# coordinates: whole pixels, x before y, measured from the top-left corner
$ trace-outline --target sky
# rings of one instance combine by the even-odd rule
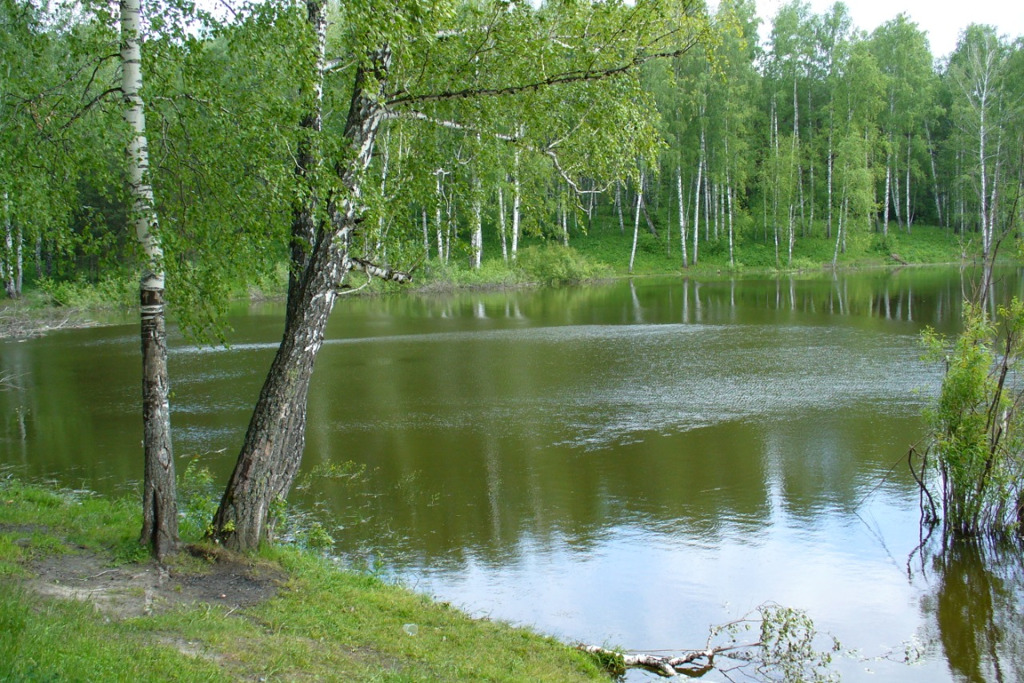
[[[955,49],[960,32],[971,23],[988,24],[995,26],[1000,34],[1008,35],[1011,39],[1024,35],[1024,2],[1016,0],[844,0],[856,27],[869,32],[902,12],[927,33],[933,55],[938,58],[946,56]],[[770,31],[771,21],[781,4],[786,4],[787,0],[756,0],[759,15],[762,19],[762,38]],[[816,14],[821,14],[834,4],[834,0],[810,0],[811,9]]]

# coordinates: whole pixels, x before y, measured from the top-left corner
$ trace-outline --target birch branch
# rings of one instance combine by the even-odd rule
[[[592,654],[615,658],[626,668],[642,668],[654,671],[666,677],[673,677],[687,673],[678,669],[694,664],[703,658],[707,663],[697,668],[698,672],[714,667],[714,659],[717,654],[733,650],[743,650],[759,647],[761,643],[753,643],[744,645],[733,645],[709,647],[703,650],[692,651],[676,657],[645,653],[629,654],[616,651],[593,645],[578,645],[577,649]],[[689,672],[693,673],[693,666]]]
[[[581,188],[571,175],[561,164],[557,151],[554,147],[564,141],[564,136],[551,144],[543,147],[538,147],[524,142],[520,136],[485,130],[453,120],[433,117],[416,110],[409,110],[401,112],[389,111],[387,118],[392,120],[399,119],[417,120],[458,131],[485,135],[493,139],[519,145],[527,150],[546,155],[551,159],[556,170],[562,178],[578,196],[605,193],[616,181],[609,182],[600,188],[588,189]]]
[[[408,272],[379,266],[365,259],[354,257],[348,257],[346,260],[347,270],[358,271],[363,272],[369,276],[402,284],[407,284],[412,282],[413,278],[412,273],[413,268]]]
[[[698,44],[698,38],[694,37],[679,49],[636,55],[626,63],[605,69],[572,70],[532,82],[495,88],[480,87],[421,94],[400,94],[385,103],[389,107],[400,106],[435,101],[514,95],[529,92],[533,92],[560,85],[584,82],[596,82],[623,75],[651,61],[658,59],[680,57]]]

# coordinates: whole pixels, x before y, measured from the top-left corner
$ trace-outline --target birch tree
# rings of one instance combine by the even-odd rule
[[[553,133],[521,141],[508,130],[480,130],[547,158],[567,183],[577,186],[578,168],[622,168],[621,157],[635,158],[639,141],[654,147],[640,116],[628,115],[631,103],[643,100],[634,71],[647,60],[683,54],[697,40],[704,21],[688,3],[643,3],[627,8],[615,4],[531,6],[525,3],[482,4],[457,20],[455,6],[447,3],[344,4],[338,19],[347,72],[329,71],[325,38],[327,7],[323,0],[305,1],[305,33],[317,37],[299,42],[316,51],[311,81],[323,92],[344,88],[334,98],[348,103],[336,152],[323,165],[332,169],[330,180],[309,195],[318,199],[316,207],[308,205],[313,230],[292,234],[292,271],[284,333],[251,419],[237,463],[213,521],[214,537],[232,548],[250,551],[269,536],[273,526],[272,508],[287,496],[302,457],[308,386],[327,323],[343,280],[354,272],[404,282],[409,274],[374,264],[353,248],[364,218],[366,174],[381,130],[390,120],[403,118],[455,130],[470,131],[476,124],[462,109],[467,103],[486,102],[494,106],[546,104],[546,109],[531,109],[553,123]],[[574,146],[577,130],[587,130],[590,141],[603,134],[609,142],[589,164],[584,146]],[[618,109],[624,125],[613,129],[590,116]],[[477,49],[483,36],[494,42],[489,52]],[[575,111],[573,127],[558,112]],[[340,73],[350,82],[346,88],[333,79]]]
[[[950,61],[949,76],[956,85],[953,115],[964,144],[965,158],[975,192],[977,224],[980,234],[982,257],[986,267],[985,283],[989,282],[1000,207],[1003,164],[1006,146],[1002,131],[1009,125],[1009,110],[1002,89],[1009,53],[1007,46],[1002,42],[991,27],[972,25],[966,29]]]
[[[133,202],[131,220],[145,257],[144,269],[140,281],[140,310],[143,371],[142,377],[145,474],[143,485],[143,524],[140,541],[150,547],[158,560],[174,551],[178,542],[178,525],[175,472],[171,438],[163,264],[164,252],[157,233],[157,220],[153,190],[149,176],[149,153],[146,131],[145,104],[141,94],[143,82],[141,41],[142,37],[142,0],[120,0],[122,94],[130,136],[126,152],[128,189]]]

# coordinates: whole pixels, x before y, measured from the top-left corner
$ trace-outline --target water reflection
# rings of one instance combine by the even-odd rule
[[[1024,603],[1024,547],[1020,540],[1003,542],[977,539],[956,542],[933,553],[929,561],[933,588],[921,602],[928,621],[931,635],[938,643],[955,676],[962,681],[1024,681],[1024,633],[1021,621],[1021,610]]]
[[[938,385],[939,370],[920,362],[919,333],[926,324],[952,334],[958,327],[962,281],[956,271],[907,269],[772,278],[643,280],[563,289],[344,299],[332,320],[311,388],[306,456],[294,502],[323,516],[344,557],[390,571],[404,581],[475,611],[528,623],[559,636],[645,648],[688,647],[703,641],[708,623],[724,622],[769,599],[805,609],[849,646],[876,653],[913,637],[926,624],[918,610],[923,590],[951,616],[936,619],[935,635],[957,622],[974,623],[966,595],[944,579],[983,570],[1017,582],[1004,603],[1020,605],[1020,566],[936,570],[907,582],[903,560],[917,543],[915,484],[896,464],[921,433],[920,410]],[[22,344],[0,342],[0,371],[22,375],[21,388],[0,394],[0,464],[15,464],[31,475],[60,475],[67,484],[117,492],[141,475],[138,342],[134,326],[59,333]],[[199,348],[173,339],[171,365],[176,453],[183,458],[199,454],[222,482],[226,479],[281,328],[282,305],[252,307],[234,319],[230,349]],[[947,664],[935,655],[910,673],[872,663],[873,671],[902,679],[948,680]],[[1019,632],[1001,639],[995,663],[1019,673]],[[366,470],[360,478],[317,476],[318,467],[350,461]],[[998,297],[1020,294],[1021,281],[1012,271],[998,283]],[[855,679],[866,667],[846,662]],[[949,661],[963,646],[950,641]]]

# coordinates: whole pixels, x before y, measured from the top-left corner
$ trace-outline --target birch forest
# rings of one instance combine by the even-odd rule
[[[517,49],[534,53],[556,74],[573,48],[554,29],[563,4],[456,2],[445,11],[495,28],[478,41],[434,39],[407,80],[438,95],[403,108],[403,90],[396,88],[381,125],[366,182],[361,252],[382,265],[432,263],[478,268],[489,259],[515,263],[522,245],[543,240],[566,245],[603,233],[622,234],[622,259],[632,261],[638,242],[655,243],[685,268],[713,255],[731,266],[795,267],[801,240],[826,240],[834,264],[852,241],[884,243],[893,232],[934,225],[963,237],[965,247],[988,254],[1020,205],[1024,143],[1024,60],[1021,40],[984,25],[966,25],[952,55],[933,55],[926,34],[903,14],[869,32],[855,26],[841,1],[819,15],[802,2],[788,3],[762,28],[751,0],[725,0],[713,9],[686,2],[678,14],[691,48],[669,58],[644,60],[634,81],[608,73],[600,98],[583,98],[569,86],[505,97],[493,83],[516,81],[515,64],[490,59],[501,13],[531,15],[536,21]],[[205,301],[219,301],[231,285],[267,274],[286,260],[288,214],[294,198],[294,165],[266,162],[292,156],[302,130],[288,120],[306,92],[301,51],[291,49],[298,13],[255,4],[214,17],[187,3],[150,3],[144,17],[146,87],[153,191],[160,209],[171,301],[188,291]],[[147,257],[134,237],[130,197],[123,189],[124,122],[118,108],[117,11],[103,4],[1,0],[0,89],[0,270],[8,297],[20,297],[26,279],[57,291],[64,282],[107,282],[132,276]],[[339,42],[354,18],[334,12],[326,40]],[[327,120],[315,143],[337,149],[342,131]],[[474,90],[495,96],[500,106],[465,106]],[[349,68],[342,54],[328,56],[327,74]],[[452,97],[452,70],[440,64],[459,64],[461,91]],[[204,326],[202,306],[178,309]],[[599,3],[608,16],[627,9],[615,3]]]

